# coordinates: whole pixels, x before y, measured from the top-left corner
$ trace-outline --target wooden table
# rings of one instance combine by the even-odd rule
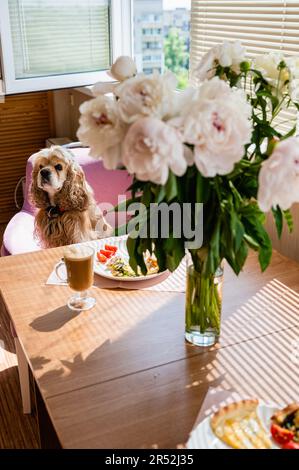
[[[268,402],[284,403],[298,400],[299,380],[299,264],[274,252],[271,267],[262,275],[255,254],[250,255],[243,273],[237,279],[226,265],[225,274],[222,332],[219,343],[208,350],[192,346],[184,342],[184,294],[143,291],[118,291],[93,288],[98,303],[93,310],[79,314],[69,311],[65,304],[71,292],[68,287],[46,286],[45,282],[55,263],[61,256],[61,248],[0,259],[0,286],[3,299],[14,324],[35,379],[62,447],[69,448],[174,448],[185,443],[209,387],[220,386],[226,389],[233,388],[245,396],[257,397]]]

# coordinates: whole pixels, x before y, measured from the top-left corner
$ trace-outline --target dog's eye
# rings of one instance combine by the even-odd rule
[[[61,171],[62,169],[62,165],[61,164],[57,164],[56,166],[55,164],[55,168],[57,171]]]
[[[40,171],[43,167],[43,165],[39,165],[39,166]]]

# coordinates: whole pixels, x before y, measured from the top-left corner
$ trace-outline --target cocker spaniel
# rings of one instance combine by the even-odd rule
[[[86,181],[84,173],[80,166],[75,162],[72,153],[64,148],[56,146],[44,149],[34,155],[34,165],[32,174],[31,195],[32,202],[38,209],[35,218],[35,234],[43,248],[49,248],[73,244],[105,237],[112,235],[112,229],[105,220],[94,199],[92,190]]]

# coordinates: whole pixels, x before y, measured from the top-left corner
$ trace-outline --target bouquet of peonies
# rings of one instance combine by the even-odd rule
[[[118,81],[112,84],[97,84],[94,88],[95,98],[82,105],[78,138],[85,144],[90,146],[90,154],[101,159],[108,170],[124,166],[134,177],[131,202],[142,204],[146,212],[135,216],[140,233],[127,239],[131,266],[146,271],[143,254],[147,250],[155,253],[161,269],[175,270],[184,256],[187,239],[183,234],[177,235],[176,227],[171,222],[167,238],[162,236],[163,222],[154,238],[148,235],[151,222],[150,209],[152,204],[178,204],[183,209],[186,203],[191,204],[190,223],[196,225],[196,204],[203,204],[202,247],[189,248],[197,281],[191,283],[188,328],[196,324],[201,335],[214,328],[218,333],[221,304],[214,279],[221,262],[225,258],[237,275],[242,268],[250,248],[258,251],[261,269],[265,270],[271,259],[271,241],[264,227],[265,212],[272,210],[280,237],[284,219],[292,230],[292,219],[288,209],[295,202],[299,202],[299,141],[295,138],[296,122],[292,123],[284,136],[276,124],[278,114],[287,108],[299,109],[299,57],[284,58],[281,53],[271,53],[249,60],[244,49],[239,42],[222,44],[210,50],[202,59],[192,77],[193,86],[180,93],[176,89],[177,81],[172,73],[146,75],[137,74],[134,62],[128,57],[120,57],[111,68],[111,75]]]

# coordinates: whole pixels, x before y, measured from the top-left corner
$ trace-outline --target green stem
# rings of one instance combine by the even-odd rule
[[[187,275],[186,304],[186,330],[190,331],[193,329],[199,330],[202,335],[210,328],[214,330],[218,336],[220,332],[221,308],[221,280],[219,283],[214,275],[204,276],[201,270],[196,270],[194,265],[188,268]]]

